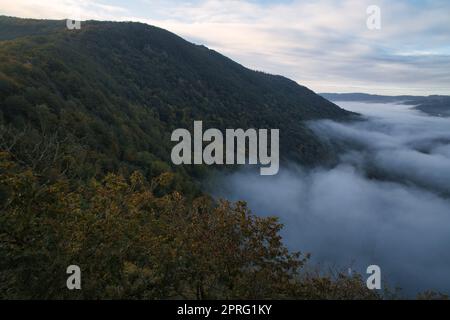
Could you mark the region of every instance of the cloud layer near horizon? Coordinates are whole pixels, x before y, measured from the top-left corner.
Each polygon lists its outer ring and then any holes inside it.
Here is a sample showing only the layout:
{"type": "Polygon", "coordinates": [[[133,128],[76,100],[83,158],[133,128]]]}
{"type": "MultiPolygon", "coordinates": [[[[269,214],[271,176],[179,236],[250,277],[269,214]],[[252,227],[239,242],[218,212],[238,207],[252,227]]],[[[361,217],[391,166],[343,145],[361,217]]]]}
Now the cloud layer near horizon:
{"type": "Polygon", "coordinates": [[[0,13],[24,17],[62,19],[77,14],[83,19],[138,21],[156,25],[170,30],[194,42],[204,44],[223,53],[251,68],[287,76],[317,91],[339,92],[358,91],[389,94],[430,94],[435,93],[450,94],[450,6],[450,2],[443,0],[425,1],[349,0],[337,1],[328,0],[278,1],[197,0],[193,1],[157,0],[112,1],[90,0],[0,0],[0,13]],[[373,4],[381,6],[382,30],[368,30],[366,26],[366,7],[373,4]]]}
{"type": "Polygon", "coordinates": [[[218,196],[234,200],[245,199],[257,214],[279,216],[285,226],[284,239],[291,249],[312,253],[315,262],[344,268],[350,266],[363,274],[369,265],[374,264],[381,266],[384,281],[393,286],[399,285],[409,294],[431,289],[450,293],[450,252],[448,248],[450,237],[450,118],[430,117],[408,109],[410,106],[352,103],[339,103],[346,108],[367,115],[369,120],[345,124],[328,121],[319,121],[311,124],[315,132],[343,150],[338,165],[332,168],[321,168],[307,169],[296,166],[280,168],[279,175],[272,177],[261,177],[256,173],[244,170],[223,178],[213,192],[218,196]]]}

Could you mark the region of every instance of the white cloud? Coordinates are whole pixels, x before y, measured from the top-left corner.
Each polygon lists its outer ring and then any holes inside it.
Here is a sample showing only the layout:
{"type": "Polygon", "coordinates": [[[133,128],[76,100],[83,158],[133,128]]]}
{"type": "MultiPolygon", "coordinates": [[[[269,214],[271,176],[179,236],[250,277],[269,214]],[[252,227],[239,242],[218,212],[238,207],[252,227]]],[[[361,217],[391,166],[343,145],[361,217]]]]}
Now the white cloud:
{"type": "Polygon", "coordinates": [[[366,121],[343,123],[326,120],[311,122],[311,129],[341,151],[339,163],[333,167],[302,168],[295,166],[282,166],[278,175],[270,177],[260,177],[258,173],[246,169],[226,175],[215,183],[217,188],[211,191],[221,197],[234,200],[245,199],[256,214],[277,215],[285,226],[283,233],[284,241],[293,249],[312,253],[314,262],[341,267],[351,266],[363,274],[368,265],[375,264],[382,268],[383,281],[393,287],[399,284],[409,295],[429,289],[445,292],[450,291],[450,278],[448,274],[450,259],[448,252],[450,216],[450,118],[431,117],[402,105],[390,104],[370,104],[355,102],[339,102],[340,107],[360,113],[367,117],[366,121]]]}
{"type": "Polygon", "coordinates": [[[127,8],[123,7],[108,5],[92,0],[13,0],[0,0],[0,14],[13,16],[42,19],[64,19],[69,17],[75,13],[80,15],[81,19],[115,19],[119,16],[127,13],[127,8]]]}
{"type": "Polygon", "coordinates": [[[124,2],[122,6],[106,5],[99,1],[18,0],[13,2],[0,0],[2,12],[12,15],[44,18],[66,18],[68,10],[75,6],[80,9],[85,19],[140,21],[168,29],[192,41],[209,46],[251,68],[287,76],[318,91],[363,91],[398,94],[403,93],[429,94],[434,93],[450,94],[450,73],[446,70],[450,70],[450,5],[448,1],[430,1],[422,5],[413,5],[406,0],[393,2],[385,0],[349,0],[339,1],[323,0],[313,1],[267,2],[227,0],[178,1],[145,0],[124,2]],[[374,3],[380,6],[382,15],[382,29],[377,31],[366,29],[366,7],[374,3]]]}

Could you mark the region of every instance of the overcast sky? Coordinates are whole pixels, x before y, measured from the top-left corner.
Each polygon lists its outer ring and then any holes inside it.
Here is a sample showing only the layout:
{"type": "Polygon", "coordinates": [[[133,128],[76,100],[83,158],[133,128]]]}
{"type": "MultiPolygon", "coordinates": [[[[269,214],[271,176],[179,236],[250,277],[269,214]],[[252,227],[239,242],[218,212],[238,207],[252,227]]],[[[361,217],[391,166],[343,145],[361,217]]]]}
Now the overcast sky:
{"type": "Polygon", "coordinates": [[[286,76],[318,92],[363,92],[383,94],[450,94],[450,0],[400,0],[396,1],[370,0],[310,0],[193,0],[189,1],[167,0],[11,0],[0,0],[0,14],[23,17],[61,19],[79,16],[82,20],[93,19],[102,20],[139,21],[165,28],[197,44],[203,44],[224,54],[250,68],[286,76]],[[366,10],[369,5],[377,5],[381,10],[381,30],[371,30],[365,25],[368,17],[366,10]]]}

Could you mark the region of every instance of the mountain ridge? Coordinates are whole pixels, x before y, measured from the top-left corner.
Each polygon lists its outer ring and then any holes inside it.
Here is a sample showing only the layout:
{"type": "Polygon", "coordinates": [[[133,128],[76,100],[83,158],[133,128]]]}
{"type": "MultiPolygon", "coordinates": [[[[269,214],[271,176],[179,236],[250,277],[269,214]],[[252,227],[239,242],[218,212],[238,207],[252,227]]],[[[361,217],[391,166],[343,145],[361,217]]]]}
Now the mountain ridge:
{"type": "Polygon", "coordinates": [[[413,108],[432,116],[446,117],[450,117],[450,96],[442,95],[416,96],[411,95],[389,96],[371,94],[361,93],[321,93],[320,95],[331,101],[354,101],[378,103],[401,103],[414,106],[413,108]]]}
{"type": "Polygon", "coordinates": [[[84,21],[80,30],[67,30],[64,21],[23,19],[0,17],[0,58],[0,86],[1,124],[20,130],[27,126],[31,127],[32,137],[42,135],[42,127],[47,132],[60,132],[77,151],[72,151],[74,163],[82,163],[83,171],[90,174],[121,169],[128,171],[140,169],[152,176],[166,170],[180,170],[184,177],[200,178],[209,170],[204,167],[174,168],[170,162],[170,133],[176,128],[190,129],[194,120],[203,120],[205,127],[224,128],[282,128],[280,135],[282,159],[312,165],[330,157],[327,149],[304,123],[309,120],[326,118],[333,119],[346,119],[353,115],[288,78],[251,70],[208,48],[193,44],[166,30],[140,23],[84,21]],[[81,149],[82,158],[78,158],[81,149]]]}

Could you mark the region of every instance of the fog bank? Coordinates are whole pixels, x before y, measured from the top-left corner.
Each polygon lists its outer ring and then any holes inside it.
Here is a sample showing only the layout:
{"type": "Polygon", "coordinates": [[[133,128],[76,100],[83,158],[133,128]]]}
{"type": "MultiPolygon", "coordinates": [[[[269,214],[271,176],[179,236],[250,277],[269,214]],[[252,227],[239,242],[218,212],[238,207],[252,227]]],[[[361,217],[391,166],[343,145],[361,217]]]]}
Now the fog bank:
{"type": "Polygon", "coordinates": [[[450,119],[427,116],[406,106],[390,104],[369,104],[354,102],[340,102],[341,107],[364,114],[367,120],[344,124],[331,121],[318,121],[310,124],[311,128],[333,148],[340,151],[339,164],[332,168],[317,168],[307,170],[294,164],[280,169],[280,173],[273,177],[262,177],[246,169],[223,178],[218,189],[212,191],[215,195],[235,200],[242,199],[248,201],[250,208],[260,215],[277,215],[285,225],[283,236],[290,249],[313,253],[314,262],[362,271],[370,264],[376,264],[381,267],[383,279],[393,286],[401,286],[408,295],[429,288],[450,293],[450,119]]]}

